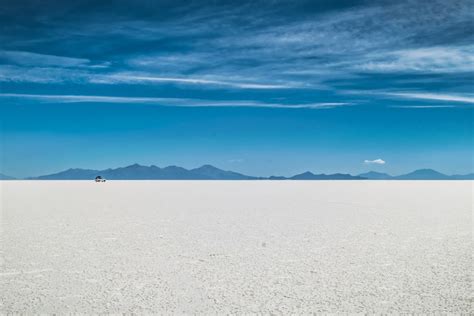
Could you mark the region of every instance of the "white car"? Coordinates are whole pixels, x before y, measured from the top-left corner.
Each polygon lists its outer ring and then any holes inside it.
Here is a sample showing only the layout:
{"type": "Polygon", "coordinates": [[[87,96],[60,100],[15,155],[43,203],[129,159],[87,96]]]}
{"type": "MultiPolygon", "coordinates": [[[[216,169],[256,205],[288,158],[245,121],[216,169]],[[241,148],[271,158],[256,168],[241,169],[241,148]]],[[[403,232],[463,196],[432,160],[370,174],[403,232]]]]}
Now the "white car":
{"type": "Polygon", "coordinates": [[[106,179],[101,177],[102,176],[98,176],[95,178],[95,182],[106,182],[106,179]]]}

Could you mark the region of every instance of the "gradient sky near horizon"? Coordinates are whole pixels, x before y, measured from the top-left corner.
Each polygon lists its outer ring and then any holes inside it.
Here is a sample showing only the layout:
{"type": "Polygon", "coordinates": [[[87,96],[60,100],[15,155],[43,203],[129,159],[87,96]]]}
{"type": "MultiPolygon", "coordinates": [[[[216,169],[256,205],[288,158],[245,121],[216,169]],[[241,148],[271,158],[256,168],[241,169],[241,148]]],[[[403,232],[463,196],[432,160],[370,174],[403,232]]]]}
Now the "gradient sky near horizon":
{"type": "Polygon", "coordinates": [[[474,139],[474,2],[469,0],[431,1],[137,1],[20,1],[2,1],[0,9],[0,173],[20,177],[48,174],[72,167],[102,169],[139,163],[146,165],[196,167],[207,164],[252,175],[291,175],[308,170],[317,173],[347,172],[355,174],[371,170],[399,174],[422,168],[431,168],[450,174],[473,173],[474,139]]]}

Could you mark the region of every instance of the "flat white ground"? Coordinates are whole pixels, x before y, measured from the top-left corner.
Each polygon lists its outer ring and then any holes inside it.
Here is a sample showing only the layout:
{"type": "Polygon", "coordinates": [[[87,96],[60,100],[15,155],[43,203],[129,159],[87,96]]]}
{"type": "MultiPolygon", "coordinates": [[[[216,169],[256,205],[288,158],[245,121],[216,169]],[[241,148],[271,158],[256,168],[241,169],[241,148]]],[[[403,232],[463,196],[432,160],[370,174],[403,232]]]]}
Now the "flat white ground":
{"type": "Polygon", "coordinates": [[[422,313],[443,312],[472,313],[472,248],[474,182],[470,181],[233,181],[112,181],[104,183],[89,181],[0,181],[1,195],[0,312],[51,313],[77,312],[86,313],[122,312],[193,313],[201,314],[262,312],[279,314],[321,312],[405,312],[422,313]]]}

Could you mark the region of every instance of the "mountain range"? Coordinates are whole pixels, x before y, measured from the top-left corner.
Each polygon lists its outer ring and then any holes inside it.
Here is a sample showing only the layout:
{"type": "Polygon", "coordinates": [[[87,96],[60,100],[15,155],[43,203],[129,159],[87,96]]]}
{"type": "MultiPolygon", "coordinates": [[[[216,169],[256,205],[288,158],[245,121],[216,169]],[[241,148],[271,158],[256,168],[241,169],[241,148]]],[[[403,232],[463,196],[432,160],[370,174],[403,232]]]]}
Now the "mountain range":
{"type": "MultiPolygon", "coordinates": [[[[309,171],[289,177],[280,176],[260,177],[250,176],[235,172],[223,170],[210,165],[204,165],[198,168],[188,169],[176,166],[170,166],[161,168],[154,165],[150,166],[146,166],[134,164],[129,166],[112,169],[99,170],[87,169],[69,169],[57,173],[34,177],[26,178],[30,180],[90,180],[99,175],[110,180],[474,180],[474,173],[463,175],[446,175],[431,169],[422,169],[416,170],[410,173],[397,176],[393,176],[386,173],[372,171],[354,176],[354,175],[338,173],[332,174],[315,174],[309,171]]],[[[0,180],[10,180],[15,178],[0,174],[0,180]]]]}
{"type": "Polygon", "coordinates": [[[198,168],[188,169],[176,166],[170,166],[162,168],[155,166],[146,166],[134,164],[129,166],[112,169],[99,170],[83,169],[69,169],[58,173],[30,178],[34,180],[82,180],[93,179],[98,175],[111,180],[251,180],[257,178],[230,171],[225,171],[210,165],[204,165],[198,168]]]}
{"type": "Polygon", "coordinates": [[[188,169],[176,166],[169,166],[164,168],[160,168],[156,166],[143,166],[138,164],[134,164],[129,166],[113,169],[100,170],[82,169],[69,169],[58,173],[36,177],[28,178],[32,180],[84,180],[93,179],[98,175],[111,180],[262,180],[266,179],[273,180],[320,180],[329,179],[352,180],[361,180],[366,178],[346,174],[333,174],[329,175],[323,174],[315,174],[307,172],[290,177],[254,177],[231,171],[226,171],[215,167],[211,165],[204,165],[198,168],[188,169]]]}

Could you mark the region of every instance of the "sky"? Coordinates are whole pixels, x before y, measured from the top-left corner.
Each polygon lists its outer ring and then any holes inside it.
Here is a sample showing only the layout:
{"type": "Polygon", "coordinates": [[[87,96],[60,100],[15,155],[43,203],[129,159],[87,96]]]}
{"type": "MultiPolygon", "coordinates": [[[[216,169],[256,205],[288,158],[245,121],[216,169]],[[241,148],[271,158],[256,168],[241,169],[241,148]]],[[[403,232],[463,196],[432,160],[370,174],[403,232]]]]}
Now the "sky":
{"type": "Polygon", "coordinates": [[[474,173],[474,2],[469,0],[431,1],[257,1],[58,1],[3,1],[0,7],[0,173],[18,177],[36,176],[73,168],[105,169],[135,164],[164,166],[175,165],[191,168],[206,164],[251,175],[291,175],[309,170],[315,173],[360,173],[373,170],[397,175],[421,168],[431,168],[450,174],[474,173]]]}

